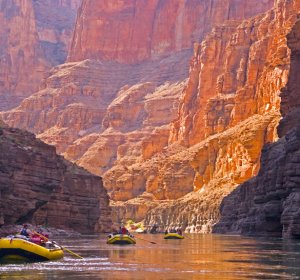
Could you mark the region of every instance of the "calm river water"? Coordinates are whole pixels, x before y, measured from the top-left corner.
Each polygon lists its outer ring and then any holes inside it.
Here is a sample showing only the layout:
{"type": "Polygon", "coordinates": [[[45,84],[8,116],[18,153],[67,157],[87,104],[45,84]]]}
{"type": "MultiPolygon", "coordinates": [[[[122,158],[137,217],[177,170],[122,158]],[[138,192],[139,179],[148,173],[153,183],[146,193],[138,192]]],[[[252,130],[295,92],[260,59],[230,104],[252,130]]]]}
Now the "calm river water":
{"type": "Polygon", "coordinates": [[[99,237],[89,236],[72,240],[56,239],[59,244],[83,256],[85,259],[77,259],[66,253],[64,259],[60,261],[11,265],[0,265],[0,279],[24,279],[37,280],[60,279],[152,279],[245,279],[300,279],[300,241],[283,241],[279,239],[257,239],[234,236],[187,234],[185,240],[164,240],[161,234],[153,235],[141,234],[136,236],[156,243],[155,245],[137,238],[137,245],[107,245],[105,235],[99,237]]]}

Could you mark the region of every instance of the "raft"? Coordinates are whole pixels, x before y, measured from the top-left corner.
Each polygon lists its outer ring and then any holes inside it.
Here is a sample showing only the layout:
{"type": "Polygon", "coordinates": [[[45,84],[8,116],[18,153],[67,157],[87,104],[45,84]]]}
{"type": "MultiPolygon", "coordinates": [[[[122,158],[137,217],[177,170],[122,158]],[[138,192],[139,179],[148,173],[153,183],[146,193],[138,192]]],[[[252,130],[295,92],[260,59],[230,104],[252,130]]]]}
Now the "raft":
{"type": "Polygon", "coordinates": [[[135,239],[131,236],[126,234],[118,234],[114,235],[110,234],[108,239],[107,242],[107,244],[114,244],[123,245],[132,244],[136,244],[136,243],[135,239]]]}
{"type": "Polygon", "coordinates": [[[184,239],[184,236],[181,235],[177,233],[167,233],[166,235],[165,233],[164,239],[184,239]]]}
{"type": "Polygon", "coordinates": [[[25,262],[44,261],[55,260],[63,258],[64,254],[63,250],[58,246],[49,242],[45,244],[51,248],[47,248],[21,238],[0,238],[0,262],[25,262]]]}

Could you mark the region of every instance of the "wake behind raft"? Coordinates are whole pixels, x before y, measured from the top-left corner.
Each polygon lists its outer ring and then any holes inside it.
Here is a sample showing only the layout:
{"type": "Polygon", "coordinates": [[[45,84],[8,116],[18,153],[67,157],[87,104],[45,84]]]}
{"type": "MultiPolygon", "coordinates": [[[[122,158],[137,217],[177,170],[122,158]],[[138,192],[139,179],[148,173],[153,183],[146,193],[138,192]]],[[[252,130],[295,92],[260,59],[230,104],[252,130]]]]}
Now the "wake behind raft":
{"type": "Polygon", "coordinates": [[[51,242],[47,242],[42,246],[32,242],[20,235],[15,236],[9,236],[5,238],[0,238],[0,262],[8,263],[23,262],[45,261],[61,259],[65,255],[61,247],[51,242]]]}

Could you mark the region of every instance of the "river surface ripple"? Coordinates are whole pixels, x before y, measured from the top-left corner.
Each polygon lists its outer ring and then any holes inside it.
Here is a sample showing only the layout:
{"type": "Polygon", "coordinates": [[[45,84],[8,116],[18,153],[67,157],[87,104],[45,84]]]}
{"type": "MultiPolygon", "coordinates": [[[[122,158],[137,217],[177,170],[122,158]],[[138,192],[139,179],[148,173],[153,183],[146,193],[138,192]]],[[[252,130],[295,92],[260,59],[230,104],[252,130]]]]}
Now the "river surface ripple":
{"type": "Polygon", "coordinates": [[[287,241],[279,239],[268,239],[248,238],[236,236],[220,235],[186,234],[184,240],[164,240],[162,234],[138,234],[136,245],[106,245],[106,236],[86,236],[74,239],[56,239],[57,243],[83,256],[85,259],[76,259],[66,252],[63,260],[49,262],[0,265],[0,279],[28,279],[32,280],[67,279],[152,279],[235,279],[300,279],[300,241],[287,241]],[[156,242],[153,244],[147,241],[156,242]]]}

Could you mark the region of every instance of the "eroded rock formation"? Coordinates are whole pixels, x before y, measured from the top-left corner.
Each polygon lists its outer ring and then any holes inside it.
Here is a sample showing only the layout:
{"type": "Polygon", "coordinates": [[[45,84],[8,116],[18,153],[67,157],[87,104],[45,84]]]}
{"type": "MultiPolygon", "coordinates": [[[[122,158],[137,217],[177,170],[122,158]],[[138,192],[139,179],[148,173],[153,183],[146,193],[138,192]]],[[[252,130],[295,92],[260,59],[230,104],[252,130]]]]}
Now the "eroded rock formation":
{"type": "Polygon", "coordinates": [[[219,216],[218,209],[221,199],[241,183],[258,173],[261,149],[265,143],[277,140],[276,128],[279,121],[280,90],[286,83],[289,70],[289,50],[286,44],[286,35],[289,24],[281,6],[284,2],[278,2],[274,9],[265,12],[273,6],[273,1],[152,1],[103,2],[96,6],[92,0],[83,2],[77,22],[68,63],[55,67],[45,81],[40,91],[23,101],[19,107],[3,114],[5,121],[11,125],[31,130],[48,143],[55,145],[60,153],[94,173],[103,176],[104,184],[114,201],[114,220],[130,218],[140,220],[146,216],[146,223],[156,223],[163,227],[177,224],[191,231],[208,231],[219,216]],[[141,18],[145,19],[142,24],[135,24],[141,18]],[[160,38],[167,38],[167,44],[160,38]]]}
{"type": "MultiPolygon", "coordinates": [[[[188,69],[188,59],[191,51],[183,51],[180,53],[155,62],[151,61],[140,65],[127,65],[109,62],[105,63],[93,60],[69,63],[54,68],[50,77],[45,80],[45,88],[23,101],[19,107],[2,115],[9,125],[31,130],[46,142],[56,146],[59,153],[64,153],[65,157],[76,161],[97,175],[101,175],[115,164],[116,160],[121,159],[133,163],[139,158],[148,158],[161,150],[168,142],[169,122],[176,119],[179,97],[185,85],[184,78],[188,69]],[[159,138],[161,143],[152,147],[151,143],[156,143],[159,138]]],[[[129,188],[127,196],[133,197],[129,188]]]]}
{"type": "Polygon", "coordinates": [[[55,147],[50,146],[35,138],[33,134],[13,128],[9,128],[0,123],[0,225],[15,224],[26,222],[39,225],[46,225],[59,228],[72,229],[84,233],[107,230],[111,223],[107,192],[103,187],[101,178],[93,175],[74,164],[68,162],[56,154],[55,147]]]}
{"type": "Polygon", "coordinates": [[[51,67],[65,61],[70,42],[77,9],[81,0],[63,1],[56,0],[52,1],[48,0],[42,0],[36,1],[30,0],[26,1],[16,0],[0,0],[0,24],[1,24],[0,37],[0,110],[11,108],[19,104],[21,100],[37,91],[42,80],[51,67]]]}
{"type": "MultiPolygon", "coordinates": [[[[214,231],[224,233],[233,233],[262,235],[298,238],[300,237],[300,211],[299,213],[300,199],[299,185],[300,179],[300,125],[299,127],[300,113],[299,93],[300,83],[299,75],[300,61],[299,57],[300,49],[300,22],[299,20],[294,24],[287,37],[287,44],[291,51],[291,59],[287,85],[281,91],[282,102],[281,103],[281,112],[283,117],[278,128],[280,140],[275,143],[265,146],[262,153],[261,168],[257,176],[251,180],[246,182],[240,186],[222,202],[221,213],[222,218],[219,223],[215,226],[214,231]]],[[[300,6],[296,1],[292,4],[285,6],[287,14],[291,17],[291,22],[295,21],[296,13],[291,15],[288,11],[300,12],[300,6]]]]}

